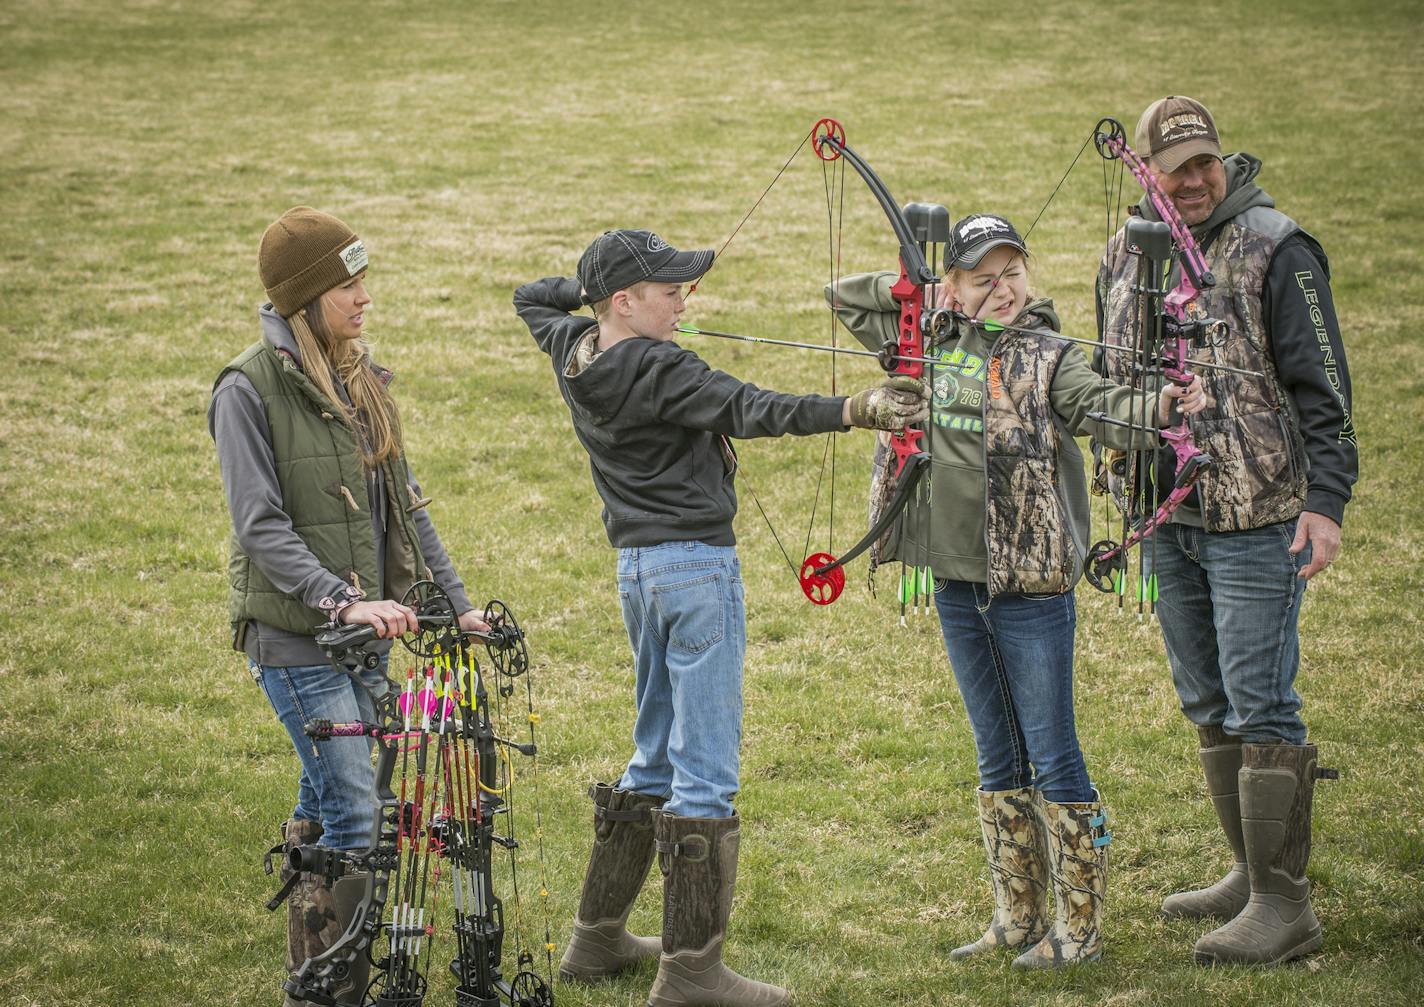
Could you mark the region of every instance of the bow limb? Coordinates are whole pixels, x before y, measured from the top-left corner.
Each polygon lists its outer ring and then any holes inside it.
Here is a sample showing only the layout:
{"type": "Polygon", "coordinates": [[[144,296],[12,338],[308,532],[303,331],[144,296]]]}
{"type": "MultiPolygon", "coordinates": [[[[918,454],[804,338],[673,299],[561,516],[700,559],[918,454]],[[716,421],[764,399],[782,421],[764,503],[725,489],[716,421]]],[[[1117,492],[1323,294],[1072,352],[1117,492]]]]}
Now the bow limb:
{"type": "Polygon", "coordinates": [[[853,546],[832,562],[812,569],[811,574],[817,578],[823,578],[855,559],[881,538],[903,511],[912,499],[920,481],[929,470],[929,455],[921,452],[909,456],[901,469],[894,494],[864,536],[853,546]]]}

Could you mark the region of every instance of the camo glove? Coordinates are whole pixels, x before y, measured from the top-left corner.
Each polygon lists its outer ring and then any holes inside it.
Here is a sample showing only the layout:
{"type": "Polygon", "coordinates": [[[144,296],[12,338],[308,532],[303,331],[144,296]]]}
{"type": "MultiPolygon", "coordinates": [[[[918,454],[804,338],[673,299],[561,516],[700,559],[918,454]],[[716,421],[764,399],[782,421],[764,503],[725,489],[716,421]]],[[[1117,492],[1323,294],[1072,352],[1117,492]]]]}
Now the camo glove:
{"type": "Polygon", "coordinates": [[[888,376],[880,385],[859,392],[849,400],[849,416],[851,425],[856,427],[894,431],[925,420],[929,417],[930,398],[928,388],[918,379],[905,375],[888,376]]]}

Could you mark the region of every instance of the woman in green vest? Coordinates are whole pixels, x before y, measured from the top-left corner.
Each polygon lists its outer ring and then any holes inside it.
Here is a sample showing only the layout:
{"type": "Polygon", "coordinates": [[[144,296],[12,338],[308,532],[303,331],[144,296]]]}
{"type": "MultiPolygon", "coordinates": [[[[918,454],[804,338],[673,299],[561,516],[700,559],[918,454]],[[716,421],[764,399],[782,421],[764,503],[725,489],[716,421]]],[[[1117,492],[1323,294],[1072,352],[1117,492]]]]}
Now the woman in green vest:
{"type": "MultiPolygon", "coordinates": [[[[466,630],[486,630],[445,553],[405,459],[398,411],[387,387],[392,375],[372,362],[365,329],[371,301],[366,288],[367,252],[360,238],[336,217],[300,205],[288,210],[264,232],[257,260],[269,302],[259,310],[261,337],[223,369],[215,384],[208,415],[232,521],[229,606],[234,648],[246,654],[251,671],[292,740],[301,765],[295,806],[283,829],[285,850],[312,843],[347,852],[370,847],[376,822],[373,767],[369,739],[337,737],[314,746],[304,734],[303,724],[318,717],[339,722],[376,719],[367,691],[331,667],[313,638],[329,622],[372,625],[383,642],[417,628],[414,612],[399,601],[416,580],[433,579],[448,592],[466,630]]],[[[325,950],[343,933],[364,890],[364,876],[347,876],[333,884],[320,877],[300,877],[288,895],[288,970],[325,950]]],[[[360,995],[364,978],[352,975],[347,992],[360,995]]],[[[368,674],[374,685],[385,673],[385,661],[368,674]]]]}
{"type": "MultiPolygon", "coordinates": [[[[940,306],[955,310],[956,325],[925,353],[939,361],[927,371],[934,391],[927,437],[931,462],[929,503],[916,502],[877,557],[934,573],[934,597],[948,656],[968,714],[978,755],[980,819],[995,901],[992,923],[980,939],[950,953],[956,959],[999,948],[1020,952],[1014,966],[1045,969],[1097,958],[1101,952],[1100,913],[1106,885],[1106,812],[1088,775],[1074,727],[1072,681],[1075,611],[1072,590],[1081,575],[1089,536],[1089,505],[1083,460],[1073,436],[1090,432],[1112,447],[1140,447],[1126,428],[1093,420],[1089,413],[1165,427],[1174,400],[1189,414],[1205,407],[1199,380],[1185,389],[1168,384],[1158,395],[1103,383],[1084,355],[1058,335],[1059,321],[1050,300],[1030,298],[1027,247],[1008,219],[976,213],[955,223],[947,252],[948,272],[935,293],[940,306]],[[1047,913],[1051,886],[1056,912],[1047,913]]],[[[826,294],[839,318],[871,350],[897,338],[900,308],[889,291],[897,276],[884,273],[846,277],[826,294]]],[[[892,453],[879,451],[874,484],[883,488],[892,453]]]]}

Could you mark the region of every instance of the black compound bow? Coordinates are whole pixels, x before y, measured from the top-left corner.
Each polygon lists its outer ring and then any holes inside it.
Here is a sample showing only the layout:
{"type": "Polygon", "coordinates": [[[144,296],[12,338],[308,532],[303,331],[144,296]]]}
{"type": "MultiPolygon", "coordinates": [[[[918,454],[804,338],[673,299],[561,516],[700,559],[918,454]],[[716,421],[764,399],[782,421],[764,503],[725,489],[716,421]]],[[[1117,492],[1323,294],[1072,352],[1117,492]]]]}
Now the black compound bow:
{"type": "Polygon", "coordinates": [[[306,733],[316,741],[339,736],[369,736],[378,748],[375,795],[377,815],[368,851],[347,853],[318,846],[300,846],[290,853],[290,868],[335,877],[365,872],[366,891],[345,933],[327,951],[304,962],[283,986],[292,999],[320,1005],[338,1004],[332,991],[346,981],[360,955],[371,961],[373,978],[358,1003],[375,1007],[420,1007],[426,999],[442,892],[450,891],[456,952],[450,963],[456,1007],[552,1007],[552,957],[538,792],[536,724],[524,634],[506,604],[492,600],[483,612],[489,632],[462,632],[449,596],[431,581],[416,584],[403,601],[416,612],[419,630],[400,639],[418,661],[407,673],[403,688],[386,676],[372,688],[361,676],[382,664],[372,626],[332,626],[315,637],[337,671],[352,677],[374,700],[376,721],[340,724],[322,719],[306,724],[306,733]],[[537,968],[536,947],[526,943],[519,900],[514,758],[531,759],[543,922],[542,973],[537,968]],[[508,852],[512,886],[509,896],[516,915],[513,975],[506,978],[504,903],[493,888],[493,860],[496,847],[508,852]],[[522,690],[528,740],[515,740],[513,701],[522,690]],[[475,651],[483,647],[494,691],[491,695],[475,651]]]}

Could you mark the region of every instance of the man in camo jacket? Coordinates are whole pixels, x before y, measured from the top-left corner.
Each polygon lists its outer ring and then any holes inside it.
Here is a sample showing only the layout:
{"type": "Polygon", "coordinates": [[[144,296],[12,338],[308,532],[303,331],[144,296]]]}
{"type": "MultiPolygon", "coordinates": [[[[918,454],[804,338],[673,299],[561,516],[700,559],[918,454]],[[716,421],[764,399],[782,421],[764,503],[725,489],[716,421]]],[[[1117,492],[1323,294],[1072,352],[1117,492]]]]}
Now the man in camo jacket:
{"type": "MultiPolygon", "coordinates": [[[[1210,405],[1190,421],[1194,442],[1213,462],[1187,501],[1144,547],[1154,558],[1163,635],[1182,710],[1199,731],[1201,760],[1212,801],[1235,858],[1225,878],[1205,889],[1171,895],[1162,906],[1167,917],[1226,921],[1197,942],[1194,955],[1199,963],[1272,964],[1308,954],[1321,946],[1321,930],[1311,908],[1305,869],[1309,857],[1312,790],[1317,777],[1316,746],[1308,743],[1294,682],[1299,664],[1298,616],[1307,582],[1338,556],[1342,516],[1359,468],[1349,376],[1329,283],[1329,264],[1319,243],[1282,212],[1255,182],[1262,161],[1244,152],[1223,156],[1214,119],[1203,105],[1189,97],[1169,96],[1149,105],[1138,123],[1134,145],[1202,248],[1216,285],[1202,291],[1190,311],[1226,322],[1229,334],[1216,345],[1193,349],[1193,358],[1238,369],[1233,371],[1202,369],[1210,405]]],[[[1136,261],[1119,230],[1104,257],[1097,282],[1100,334],[1108,344],[1127,344],[1134,321],[1136,261]]],[[[1108,374],[1123,381],[1132,363],[1127,354],[1105,353],[1099,361],[1108,374]]],[[[1137,208],[1148,220],[1158,218],[1146,197],[1137,208]]]]}

